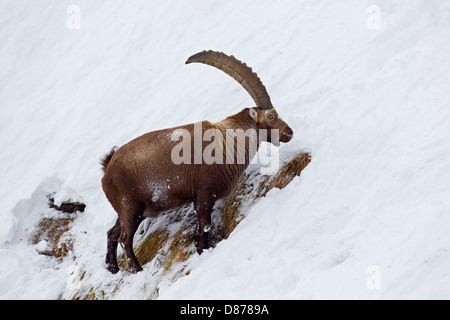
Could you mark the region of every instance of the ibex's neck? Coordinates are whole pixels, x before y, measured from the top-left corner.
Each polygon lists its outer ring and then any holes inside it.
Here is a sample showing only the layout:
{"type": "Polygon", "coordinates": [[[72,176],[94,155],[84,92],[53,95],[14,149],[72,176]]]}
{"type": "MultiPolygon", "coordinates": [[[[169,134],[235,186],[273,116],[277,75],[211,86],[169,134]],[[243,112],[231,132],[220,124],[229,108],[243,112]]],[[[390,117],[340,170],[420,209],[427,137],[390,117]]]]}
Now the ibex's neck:
{"type": "Polygon", "coordinates": [[[244,172],[255,155],[259,147],[258,133],[256,124],[249,115],[248,109],[244,109],[244,110],[220,122],[215,124],[222,132],[224,139],[224,147],[226,160],[225,163],[227,170],[231,178],[238,179],[244,172]]]}
{"type": "Polygon", "coordinates": [[[250,129],[257,130],[256,124],[250,116],[249,113],[248,109],[245,109],[240,112],[234,115],[230,116],[218,123],[224,127],[231,129],[231,128],[236,129],[242,129],[245,131],[250,129]]]}

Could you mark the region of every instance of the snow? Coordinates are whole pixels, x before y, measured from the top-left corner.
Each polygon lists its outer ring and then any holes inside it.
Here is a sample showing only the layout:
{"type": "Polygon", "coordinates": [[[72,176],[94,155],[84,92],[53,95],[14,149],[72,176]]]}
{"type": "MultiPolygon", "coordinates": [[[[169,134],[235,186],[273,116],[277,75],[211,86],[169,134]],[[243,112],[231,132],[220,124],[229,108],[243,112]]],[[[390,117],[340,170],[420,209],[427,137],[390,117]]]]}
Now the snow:
{"type": "MultiPolygon", "coordinates": [[[[101,189],[100,157],[115,145],[119,146],[146,132],[204,120],[215,122],[253,105],[251,98],[234,80],[208,66],[183,64],[190,55],[205,49],[219,50],[245,61],[262,79],[280,116],[294,129],[294,140],[280,147],[280,154],[309,150],[313,160],[298,178],[282,190],[273,190],[255,204],[230,237],[200,256],[194,255],[188,262],[190,274],[173,282],[168,279],[159,286],[160,299],[309,299],[450,298],[450,96],[448,88],[450,77],[450,1],[388,0],[323,2],[307,0],[265,1],[142,1],[60,2],[41,0],[31,5],[26,0],[3,0],[0,5],[0,183],[0,299],[67,299],[76,288],[81,268],[89,274],[91,283],[112,283],[120,277],[105,270],[106,234],[117,218],[101,189]],[[49,214],[46,196],[54,191],[56,204],[69,199],[86,202],[87,208],[72,222],[75,261],[68,259],[60,263],[38,253],[46,244],[31,245],[27,238],[38,221],[49,214]],[[67,23],[76,10],[68,10],[69,5],[80,8],[80,28],[67,23]]],[[[144,287],[153,277],[143,272],[128,277],[115,298],[142,299],[151,297],[144,287]]]]}

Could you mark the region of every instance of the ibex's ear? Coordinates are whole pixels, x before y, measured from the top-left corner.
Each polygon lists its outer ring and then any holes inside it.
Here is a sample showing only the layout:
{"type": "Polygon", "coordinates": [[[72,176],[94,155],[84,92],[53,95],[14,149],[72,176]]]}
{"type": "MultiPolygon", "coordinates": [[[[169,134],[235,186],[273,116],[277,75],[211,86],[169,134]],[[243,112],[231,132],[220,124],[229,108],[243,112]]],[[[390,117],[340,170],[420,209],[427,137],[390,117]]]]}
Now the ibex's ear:
{"type": "Polygon", "coordinates": [[[257,123],[258,123],[258,113],[255,108],[250,108],[249,110],[249,114],[252,119],[257,123]]]}

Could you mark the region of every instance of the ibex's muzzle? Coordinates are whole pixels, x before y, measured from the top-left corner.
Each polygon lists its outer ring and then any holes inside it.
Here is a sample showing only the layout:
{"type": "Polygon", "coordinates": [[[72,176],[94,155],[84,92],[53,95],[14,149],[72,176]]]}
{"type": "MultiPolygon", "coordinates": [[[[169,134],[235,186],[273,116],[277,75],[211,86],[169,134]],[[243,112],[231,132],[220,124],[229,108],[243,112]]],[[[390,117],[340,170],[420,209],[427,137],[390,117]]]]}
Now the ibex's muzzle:
{"type": "Polygon", "coordinates": [[[289,126],[285,126],[287,127],[281,132],[280,141],[284,143],[286,143],[290,141],[293,137],[293,131],[289,126]]]}

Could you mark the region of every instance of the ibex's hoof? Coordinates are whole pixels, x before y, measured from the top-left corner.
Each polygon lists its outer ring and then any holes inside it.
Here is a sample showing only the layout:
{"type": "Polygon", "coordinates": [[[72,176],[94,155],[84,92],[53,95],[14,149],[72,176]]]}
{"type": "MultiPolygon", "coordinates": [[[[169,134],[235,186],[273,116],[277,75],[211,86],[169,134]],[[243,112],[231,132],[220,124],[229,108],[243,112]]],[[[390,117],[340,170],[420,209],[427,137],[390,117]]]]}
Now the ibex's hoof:
{"type": "Polygon", "coordinates": [[[201,247],[197,247],[197,251],[200,256],[202,254],[204,250],[208,250],[210,247],[208,244],[207,246],[201,247]]]}
{"type": "Polygon", "coordinates": [[[107,268],[112,274],[116,274],[119,270],[118,266],[114,265],[107,264],[107,268]]]}
{"type": "Polygon", "coordinates": [[[131,273],[135,273],[139,272],[143,270],[143,268],[139,266],[134,266],[136,267],[131,267],[130,270],[131,273]]]}

